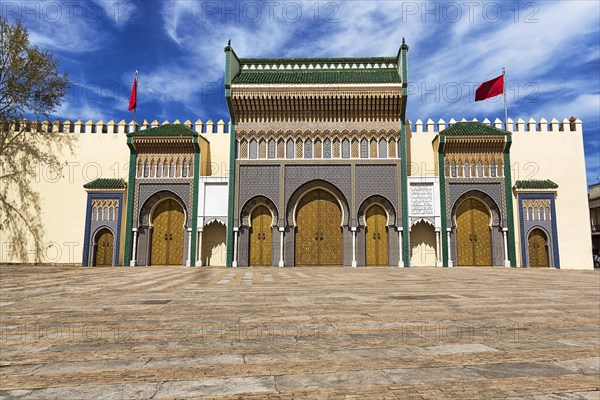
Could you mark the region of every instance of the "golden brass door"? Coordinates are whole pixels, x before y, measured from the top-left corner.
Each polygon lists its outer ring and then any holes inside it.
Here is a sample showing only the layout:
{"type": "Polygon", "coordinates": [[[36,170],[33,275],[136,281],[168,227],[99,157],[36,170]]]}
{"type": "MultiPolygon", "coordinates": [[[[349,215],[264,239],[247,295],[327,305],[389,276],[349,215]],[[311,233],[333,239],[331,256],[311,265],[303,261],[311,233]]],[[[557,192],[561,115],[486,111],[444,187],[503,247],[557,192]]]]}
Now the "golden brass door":
{"type": "Polygon", "coordinates": [[[491,266],[491,241],[489,224],[490,216],[485,205],[480,201],[472,198],[464,200],[457,209],[456,219],[457,231],[458,259],[458,264],[465,266],[491,266]]]}
{"type": "Polygon", "coordinates": [[[267,207],[262,205],[253,210],[251,217],[250,240],[250,266],[270,266],[272,263],[272,216],[267,207]]]}
{"type": "Polygon", "coordinates": [[[374,205],[367,210],[366,217],[366,229],[365,233],[366,241],[366,266],[388,266],[388,235],[386,227],[387,216],[383,208],[377,205],[374,205]]]}
{"type": "Polygon", "coordinates": [[[546,236],[541,229],[534,229],[530,234],[528,240],[529,263],[529,267],[548,267],[549,265],[548,253],[546,243],[546,236]]]}
{"type": "Polygon", "coordinates": [[[330,265],[343,265],[343,240],[341,227],[342,215],[340,207],[334,196],[323,190],[317,189],[304,196],[299,203],[296,219],[297,226],[296,241],[296,264],[309,266],[330,265]]]}
{"type": "Polygon", "coordinates": [[[114,237],[111,231],[107,229],[103,229],[98,233],[97,238],[95,260],[95,265],[100,267],[105,266],[113,266],[114,241],[114,237]]]}
{"type": "Polygon", "coordinates": [[[184,220],[184,215],[183,210],[177,201],[171,199],[167,199],[158,204],[153,213],[152,220],[153,229],[152,234],[151,265],[182,265],[183,261],[184,220]]]}

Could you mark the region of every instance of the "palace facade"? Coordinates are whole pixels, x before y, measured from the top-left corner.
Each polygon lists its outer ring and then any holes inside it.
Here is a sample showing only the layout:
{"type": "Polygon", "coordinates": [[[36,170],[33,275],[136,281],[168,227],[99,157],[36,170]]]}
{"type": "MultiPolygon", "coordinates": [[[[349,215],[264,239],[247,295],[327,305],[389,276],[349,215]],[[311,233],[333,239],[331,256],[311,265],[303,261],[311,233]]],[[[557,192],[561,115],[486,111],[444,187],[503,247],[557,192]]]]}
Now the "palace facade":
{"type": "MultiPolygon", "coordinates": [[[[58,213],[70,220],[84,239],[78,251],[84,266],[103,265],[261,266],[436,267],[479,266],[569,268],[593,268],[584,162],[582,122],[576,119],[513,121],[436,121],[407,120],[408,46],[403,42],[396,56],[352,58],[239,58],[231,46],[226,46],[225,92],[231,123],[191,122],[130,124],[66,122],[45,123],[49,133],[79,135],[82,145],[74,157],[78,163],[99,162],[102,176],[77,178],[50,188],[42,182],[40,192],[60,190],[66,195],[83,182],[87,198],[58,213]],[[90,151],[89,146],[107,150],[106,159],[90,151]]],[[[50,229],[50,236],[60,246],[59,234],[50,229]]],[[[62,200],[42,198],[46,205],[62,200]]]]}

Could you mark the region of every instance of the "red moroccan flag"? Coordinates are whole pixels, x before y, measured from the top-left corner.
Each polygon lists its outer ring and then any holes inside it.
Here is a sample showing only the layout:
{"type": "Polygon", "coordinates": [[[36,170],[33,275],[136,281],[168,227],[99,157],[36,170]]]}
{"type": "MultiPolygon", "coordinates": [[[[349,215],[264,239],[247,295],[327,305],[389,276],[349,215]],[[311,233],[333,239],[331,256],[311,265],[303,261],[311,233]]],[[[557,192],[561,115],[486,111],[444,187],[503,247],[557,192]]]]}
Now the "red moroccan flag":
{"type": "Polygon", "coordinates": [[[482,83],[476,90],[475,101],[479,101],[494,97],[498,95],[503,94],[504,90],[504,74],[500,76],[488,81],[482,83]]]}
{"type": "Polygon", "coordinates": [[[128,110],[131,111],[135,110],[137,107],[137,88],[138,74],[138,70],[136,70],[136,74],[135,75],[131,93],[130,98],[128,110]]]}

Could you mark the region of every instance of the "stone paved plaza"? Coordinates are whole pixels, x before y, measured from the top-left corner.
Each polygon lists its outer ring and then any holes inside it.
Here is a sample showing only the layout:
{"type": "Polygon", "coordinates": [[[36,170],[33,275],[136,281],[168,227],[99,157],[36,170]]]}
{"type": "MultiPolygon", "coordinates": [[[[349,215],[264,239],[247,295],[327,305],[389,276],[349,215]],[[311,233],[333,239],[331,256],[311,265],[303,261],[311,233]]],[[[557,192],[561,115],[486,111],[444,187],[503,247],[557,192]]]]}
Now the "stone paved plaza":
{"type": "Polygon", "coordinates": [[[245,269],[162,267],[106,268],[48,267],[0,267],[1,352],[0,357],[0,399],[66,399],[195,398],[260,399],[600,399],[600,273],[596,271],[537,270],[500,268],[408,269],[374,268],[259,268],[245,269]]]}

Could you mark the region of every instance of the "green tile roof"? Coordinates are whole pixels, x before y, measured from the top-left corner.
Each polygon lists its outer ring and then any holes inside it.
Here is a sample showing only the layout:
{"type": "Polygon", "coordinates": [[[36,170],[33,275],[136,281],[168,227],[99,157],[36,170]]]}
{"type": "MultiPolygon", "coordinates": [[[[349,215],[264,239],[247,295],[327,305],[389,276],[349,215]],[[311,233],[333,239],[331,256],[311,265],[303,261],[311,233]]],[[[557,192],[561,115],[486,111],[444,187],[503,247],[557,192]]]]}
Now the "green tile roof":
{"type": "Polygon", "coordinates": [[[519,180],[515,182],[515,189],[553,189],[559,188],[557,184],[550,180],[519,180]]]}
{"type": "Polygon", "coordinates": [[[441,131],[439,135],[452,136],[468,136],[491,135],[510,135],[510,132],[503,130],[490,126],[484,124],[479,122],[456,122],[451,126],[441,131]]]}
{"type": "Polygon", "coordinates": [[[127,183],[122,179],[115,179],[99,178],[84,185],[84,189],[124,189],[127,187],[127,183]]]}
{"type": "Polygon", "coordinates": [[[171,137],[176,136],[196,136],[197,134],[195,131],[189,128],[184,125],[176,124],[168,124],[157,127],[143,130],[132,133],[128,133],[128,136],[139,137],[156,137],[167,136],[171,137]]]}
{"type": "Polygon", "coordinates": [[[358,64],[363,63],[396,63],[397,59],[394,57],[343,57],[341,58],[240,58],[239,61],[243,64],[276,64],[280,63],[291,64],[309,64],[328,63],[326,64],[335,63],[354,63],[358,64]]]}
{"type": "Polygon", "coordinates": [[[251,84],[268,83],[289,83],[293,84],[302,83],[401,83],[400,77],[396,69],[356,70],[286,70],[268,71],[263,70],[259,71],[254,70],[250,71],[244,70],[233,79],[233,84],[247,83],[251,84]]]}

